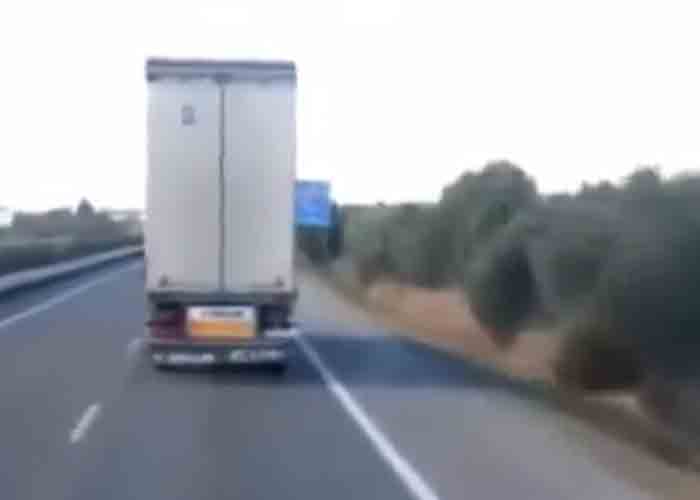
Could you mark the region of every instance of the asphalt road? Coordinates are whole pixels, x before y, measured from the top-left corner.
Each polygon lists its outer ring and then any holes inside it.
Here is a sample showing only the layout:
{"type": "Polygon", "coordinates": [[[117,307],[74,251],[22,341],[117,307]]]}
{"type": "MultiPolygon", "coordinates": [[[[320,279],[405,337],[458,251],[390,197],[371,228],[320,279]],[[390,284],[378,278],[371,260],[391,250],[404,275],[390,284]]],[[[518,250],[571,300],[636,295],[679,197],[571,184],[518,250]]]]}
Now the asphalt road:
{"type": "Polygon", "coordinates": [[[312,277],[304,276],[299,313],[303,334],[296,342],[288,372],[282,377],[263,372],[174,373],[153,371],[145,361],[138,338],[142,334],[144,317],[142,264],[133,261],[48,287],[7,297],[0,304],[0,383],[2,398],[0,464],[0,495],[5,499],[170,499],[422,499],[633,499],[645,497],[598,465],[568,437],[558,418],[530,400],[522,390],[477,367],[377,330],[369,319],[342,302],[312,277]]]}

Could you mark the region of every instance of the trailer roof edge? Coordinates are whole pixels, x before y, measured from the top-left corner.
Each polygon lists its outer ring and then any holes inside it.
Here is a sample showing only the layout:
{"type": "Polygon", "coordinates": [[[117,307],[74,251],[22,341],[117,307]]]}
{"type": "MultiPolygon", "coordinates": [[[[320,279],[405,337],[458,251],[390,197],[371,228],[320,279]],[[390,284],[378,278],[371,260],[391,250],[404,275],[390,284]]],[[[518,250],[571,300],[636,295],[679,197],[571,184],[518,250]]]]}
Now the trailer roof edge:
{"type": "Polygon", "coordinates": [[[229,80],[260,80],[279,79],[296,80],[296,68],[294,63],[289,61],[226,60],[186,59],[150,58],[146,60],[145,71],[147,80],[152,81],[162,78],[172,77],[177,78],[209,78],[229,80]]]}

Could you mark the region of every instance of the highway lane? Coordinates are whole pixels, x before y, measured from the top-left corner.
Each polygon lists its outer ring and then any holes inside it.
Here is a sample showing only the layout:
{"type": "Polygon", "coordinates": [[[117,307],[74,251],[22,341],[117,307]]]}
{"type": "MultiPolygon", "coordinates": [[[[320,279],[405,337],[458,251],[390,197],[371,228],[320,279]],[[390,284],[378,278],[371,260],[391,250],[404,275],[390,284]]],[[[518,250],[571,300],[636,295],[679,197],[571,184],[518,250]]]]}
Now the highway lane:
{"type": "Polygon", "coordinates": [[[427,498],[432,493],[444,499],[484,498],[553,499],[644,498],[637,490],[613,478],[566,439],[557,419],[493,375],[421,346],[385,335],[365,316],[342,303],[311,276],[304,276],[299,313],[309,347],[319,356],[315,363],[303,349],[295,348],[288,373],[282,378],[259,372],[173,373],[152,371],[143,359],[134,338],[141,334],[144,317],[141,265],[123,265],[13,298],[0,307],[0,385],[3,394],[0,486],[4,498],[115,498],[181,499],[258,498],[427,498]],[[43,309],[48,300],[56,304],[43,309]]]}

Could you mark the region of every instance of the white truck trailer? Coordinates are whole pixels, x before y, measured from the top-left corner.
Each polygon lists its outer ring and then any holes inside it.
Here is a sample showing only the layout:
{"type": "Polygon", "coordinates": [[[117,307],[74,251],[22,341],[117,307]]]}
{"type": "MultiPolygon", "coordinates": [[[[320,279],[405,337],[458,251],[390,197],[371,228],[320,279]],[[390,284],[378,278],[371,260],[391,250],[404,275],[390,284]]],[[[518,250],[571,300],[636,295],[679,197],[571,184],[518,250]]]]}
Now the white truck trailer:
{"type": "Polygon", "coordinates": [[[155,365],[268,364],[285,367],[290,319],[297,293],[294,271],[294,200],[296,137],[295,107],[296,71],[293,62],[218,61],[151,59],[145,63],[148,92],[148,168],[145,234],[147,319],[146,338],[155,365]]]}

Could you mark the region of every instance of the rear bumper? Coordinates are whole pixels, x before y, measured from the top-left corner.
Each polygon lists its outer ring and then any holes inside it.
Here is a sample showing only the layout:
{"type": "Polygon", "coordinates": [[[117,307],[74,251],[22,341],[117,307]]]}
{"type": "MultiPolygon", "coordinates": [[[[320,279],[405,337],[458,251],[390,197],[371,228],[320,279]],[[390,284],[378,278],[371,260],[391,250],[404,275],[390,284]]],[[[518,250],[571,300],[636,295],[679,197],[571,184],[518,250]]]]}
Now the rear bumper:
{"type": "Polygon", "coordinates": [[[276,364],[285,363],[288,357],[288,346],[291,339],[283,338],[265,338],[242,341],[218,342],[197,342],[185,340],[167,340],[147,338],[146,343],[150,355],[153,362],[158,365],[177,366],[245,365],[276,364]]]}
{"type": "Polygon", "coordinates": [[[148,290],[146,294],[149,301],[154,304],[166,304],[170,303],[189,304],[226,305],[237,304],[256,305],[254,306],[267,305],[294,305],[298,297],[298,289],[293,290],[244,292],[226,291],[209,291],[203,292],[179,290],[148,290]]]}

